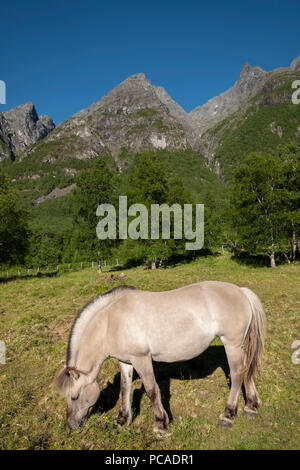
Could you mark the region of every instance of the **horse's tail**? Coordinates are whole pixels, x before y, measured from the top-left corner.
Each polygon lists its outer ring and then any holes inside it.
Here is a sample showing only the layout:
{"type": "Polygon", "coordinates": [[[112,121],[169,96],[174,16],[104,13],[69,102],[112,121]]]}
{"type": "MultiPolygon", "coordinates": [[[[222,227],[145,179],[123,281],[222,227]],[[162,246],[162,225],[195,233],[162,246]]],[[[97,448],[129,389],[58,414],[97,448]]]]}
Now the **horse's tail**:
{"type": "Polygon", "coordinates": [[[262,304],[257,295],[248,288],[242,287],[241,289],[249,301],[251,306],[252,316],[245,338],[244,343],[246,351],[245,372],[244,381],[245,379],[248,383],[254,375],[259,365],[264,349],[264,341],[266,325],[266,315],[262,304]]]}

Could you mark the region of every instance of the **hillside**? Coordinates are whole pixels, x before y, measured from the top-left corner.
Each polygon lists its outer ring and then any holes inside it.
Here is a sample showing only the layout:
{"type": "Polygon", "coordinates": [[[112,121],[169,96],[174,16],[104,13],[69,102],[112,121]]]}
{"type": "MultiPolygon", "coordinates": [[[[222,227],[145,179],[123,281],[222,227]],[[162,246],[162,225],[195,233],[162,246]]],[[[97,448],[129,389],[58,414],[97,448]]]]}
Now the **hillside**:
{"type": "Polygon", "coordinates": [[[292,82],[300,79],[300,71],[291,71],[276,71],[271,74],[257,94],[249,100],[237,111],[203,134],[199,144],[199,150],[205,157],[223,180],[230,181],[232,172],[250,152],[256,151],[273,153],[279,145],[293,139],[300,141],[300,106],[292,103],[292,82]]]}
{"type": "Polygon", "coordinates": [[[91,167],[93,158],[100,156],[107,161],[111,169],[124,175],[134,167],[138,154],[145,150],[155,150],[164,163],[168,174],[182,177],[194,200],[200,203],[208,192],[213,193],[219,204],[225,196],[223,183],[230,181],[232,172],[250,151],[274,152],[277,146],[291,138],[300,139],[300,106],[291,104],[292,81],[300,78],[300,55],[289,67],[266,72],[259,68],[244,64],[239,78],[231,89],[212,99],[205,105],[195,108],[189,115],[174,101],[162,87],[155,86],[142,74],[136,74],[129,77],[102,98],[55,127],[49,116],[38,116],[32,102],[0,115],[0,149],[3,169],[9,175],[12,185],[22,192],[21,207],[32,209],[31,227],[58,232],[72,228],[73,200],[72,192],[78,173],[91,167]],[[8,124],[15,131],[7,132],[8,124]]]}

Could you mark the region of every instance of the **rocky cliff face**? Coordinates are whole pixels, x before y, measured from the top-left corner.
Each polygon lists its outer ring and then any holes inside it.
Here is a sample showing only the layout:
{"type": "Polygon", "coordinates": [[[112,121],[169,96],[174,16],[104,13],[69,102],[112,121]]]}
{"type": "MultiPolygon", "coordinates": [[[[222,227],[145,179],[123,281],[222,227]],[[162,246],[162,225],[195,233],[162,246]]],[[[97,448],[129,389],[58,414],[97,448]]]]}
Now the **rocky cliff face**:
{"type": "Polygon", "coordinates": [[[293,71],[300,71],[300,55],[294,59],[290,65],[290,69],[293,71]]]}
{"type": "Polygon", "coordinates": [[[193,147],[198,148],[199,143],[204,132],[210,129],[236,111],[242,107],[248,100],[256,95],[273,75],[282,72],[287,72],[300,70],[300,56],[294,59],[289,67],[284,67],[267,72],[257,66],[253,67],[246,63],[242,66],[239,78],[232,88],[211,99],[203,105],[196,108],[189,113],[190,122],[194,132],[193,147]]]}
{"type": "Polygon", "coordinates": [[[33,104],[29,102],[7,111],[0,114],[0,159],[6,156],[13,158],[17,155],[17,153],[24,150],[25,148],[47,136],[55,127],[55,125],[49,115],[42,115],[39,117],[33,104]]]}
{"type": "Polygon", "coordinates": [[[199,151],[224,181],[229,181],[233,171],[250,152],[275,152],[278,145],[286,143],[291,139],[300,139],[300,105],[292,104],[293,82],[300,79],[300,69],[280,68],[268,73],[266,80],[255,96],[248,100],[235,112],[202,134],[201,139],[197,141],[199,151]]]}
{"type": "Polygon", "coordinates": [[[232,88],[222,93],[218,96],[210,100],[205,104],[196,108],[189,113],[189,116],[193,123],[193,127],[199,139],[204,132],[216,124],[224,119],[229,115],[236,111],[250,98],[255,95],[258,90],[264,83],[268,74],[259,67],[252,67],[246,62],[242,67],[239,78],[232,88]]]}
{"type": "MultiPolygon", "coordinates": [[[[44,141],[45,143],[55,141],[64,143],[68,138],[68,146],[64,145],[64,155],[82,159],[88,159],[103,154],[111,154],[118,162],[118,156],[123,148],[134,153],[149,149],[162,149],[166,148],[184,150],[190,146],[184,126],[170,111],[168,107],[159,97],[155,87],[146,78],[144,74],[135,74],[128,78],[102,98],[87,108],[82,110],[58,126],[44,141]]],[[[60,148],[52,154],[52,158],[59,158],[60,148]]]]}

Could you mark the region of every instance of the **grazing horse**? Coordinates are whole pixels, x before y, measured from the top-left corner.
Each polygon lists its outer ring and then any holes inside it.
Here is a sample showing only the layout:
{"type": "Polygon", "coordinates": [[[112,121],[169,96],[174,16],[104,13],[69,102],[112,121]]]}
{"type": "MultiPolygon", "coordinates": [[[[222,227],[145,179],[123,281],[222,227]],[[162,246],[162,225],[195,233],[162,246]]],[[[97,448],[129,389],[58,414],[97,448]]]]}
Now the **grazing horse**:
{"type": "Polygon", "coordinates": [[[73,324],[69,337],[66,363],[58,378],[58,386],[67,398],[67,425],[72,430],[87,420],[100,394],[97,377],[103,363],[109,356],[118,359],[121,371],[121,384],[122,402],[117,421],[119,425],[129,425],[132,419],[131,402],[131,392],[133,372],[134,367],[142,380],[146,392],[153,405],[156,421],[155,432],[163,433],[167,427],[169,420],[161,401],[159,388],[155,379],[152,361],[167,362],[185,361],[197,357],[207,348],[217,335],[220,338],[225,348],[231,376],[231,387],[225,410],[220,416],[220,423],[225,426],[231,426],[237,413],[239,392],[244,381],[246,401],[244,411],[247,416],[254,417],[261,402],[254,383],[254,374],[263,351],[266,316],[259,298],[250,289],[223,282],[205,281],[168,291],[158,292],[143,291],[129,286],[119,286],[97,297],[86,305],[77,316],[73,324]]]}

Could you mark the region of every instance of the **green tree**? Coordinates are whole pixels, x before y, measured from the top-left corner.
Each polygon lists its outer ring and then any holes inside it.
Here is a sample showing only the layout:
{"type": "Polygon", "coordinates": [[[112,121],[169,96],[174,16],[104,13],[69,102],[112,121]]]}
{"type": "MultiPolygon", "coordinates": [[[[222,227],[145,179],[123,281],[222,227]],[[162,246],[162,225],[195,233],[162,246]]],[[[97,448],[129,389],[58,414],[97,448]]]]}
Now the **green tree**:
{"type": "Polygon", "coordinates": [[[286,192],[286,219],[285,221],[287,233],[290,241],[291,251],[291,258],[294,262],[296,258],[297,249],[300,239],[300,146],[295,142],[291,140],[288,144],[280,145],[277,150],[277,155],[280,159],[283,165],[283,188],[286,192]]]}
{"type": "Polygon", "coordinates": [[[231,214],[233,226],[237,233],[240,245],[251,255],[257,255],[261,254],[269,256],[271,266],[276,267],[275,256],[276,252],[281,252],[285,250],[287,240],[285,231],[287,202],[286,192],[283,187],[283,178],[282,165],[279,158],[268,154],[252,153],[246,158],[244,162],[234,173],[234,179],[231,191],[232,210],[231,214]]]}
{"type": "MultiPolygon", "coordinates": [[[[168,194],[167,179],[163,164],[159,161],[156,153],[152,151],[145,152],[141,155],[134,172],[129,180],[128,199],[130,203],[140,203],[146,205],[148,212],[148,223],[149,231],[148,236],[150,236],[151,218],[151,204],[161,204],[166,203],[168,194]]],[[[152,269],[156,269],[156,259],[161,258],[166,254],[165,250],[165,246],[161,239],[157,240],[148,239],[143,242],[147,248],[145,251],[145,256],[151,258],[151,265],[152,269]]]]}
{"type": "Polygon", "coordinates": [[[27,222],[28,218],[28,214],[19,208],[19,195],[17,191],[13,190],[10,186],[7,178],[0,169],[0,262],[3,264],[10,264],[23,263],[28,244],[29,232],[27,222]]]}
{"type": "Polygon", "coordinates": [[[112,204],[116,207],[117,198],[116,197],[116,176],[110,170],[105,162],[102,158],[98,158],[93,161],[92,169],[81,172],[77,178],[76,183],[77,186],[74,194],[74,198],[77,208],[75,216],[75,225],[73,238],[71,242],[74,252],[79,251],[82,257],[90,259],[94,259],[98,251],[98,263],[99,271],[101,271],[101,265],[100,260],[102,255],[108,252],[109,247],[113,243],[109,240],[101,241],[97,239],[96,230],[98,219],[96,215],[96,210],[99,204],[108,203],[112,204]]]}

